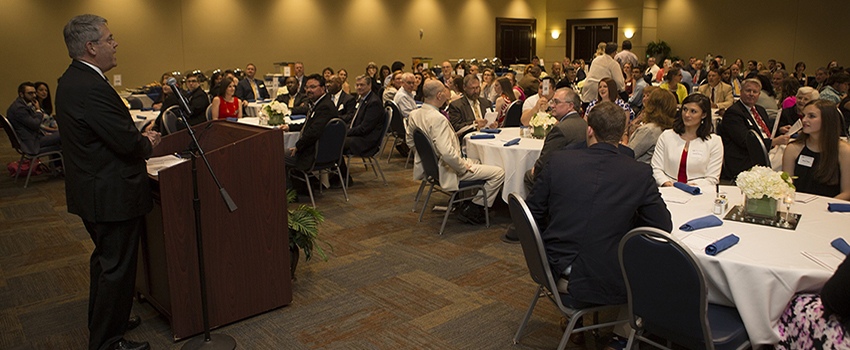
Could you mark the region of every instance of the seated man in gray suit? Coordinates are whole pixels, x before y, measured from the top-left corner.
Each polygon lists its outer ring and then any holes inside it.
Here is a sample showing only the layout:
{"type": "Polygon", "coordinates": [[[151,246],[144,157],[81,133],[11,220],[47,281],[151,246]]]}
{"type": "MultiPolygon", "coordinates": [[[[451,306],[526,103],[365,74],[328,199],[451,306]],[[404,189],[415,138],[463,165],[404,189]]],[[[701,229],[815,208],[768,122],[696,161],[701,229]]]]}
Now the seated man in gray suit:
{"type": "Polygon", "coordinates": [[[468,126],[473,124],[477,130],[486,126],[486,120],[484,117],[487,109],[491,107],[490,101],[480,97],[480,81],[476,75],[468,75],[463,78],[463,97],[456,100],[450,103],[448,108],[449,120],[453,128],[456,133],[468,126]]]}
{"type": "Polygon", "coordinates": [[[567,88],[560,88],[555,93],[549,103],[552,109],[550,114],[560,121],[546,136],[542,150],[533,168],[526,172],[524,180],[527,191],[530,192],[536,178],[542,171],[552,153],[572,144],[586,141],[587,123],[579,114],[577,110],[581,105],[581,99],[574,90],[567,88]]]}

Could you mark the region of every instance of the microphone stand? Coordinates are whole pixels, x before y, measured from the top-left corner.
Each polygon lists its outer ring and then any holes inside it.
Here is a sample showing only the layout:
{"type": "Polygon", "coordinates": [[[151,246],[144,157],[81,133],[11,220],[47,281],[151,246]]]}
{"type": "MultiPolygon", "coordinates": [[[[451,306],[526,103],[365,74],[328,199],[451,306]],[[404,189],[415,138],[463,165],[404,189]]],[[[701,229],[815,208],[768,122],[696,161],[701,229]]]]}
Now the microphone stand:
{"type": "MultiPolygon", "coordinates": [[[[199,196],[196,161],[197,157],[194,151],[190,150],[192,171],[193,205],[198,255],[201,298],[204,329],[204,338],[197,337],[186,342],[180,349],[185,350],[232,350],[236,348],[236,340],[227,334],[211,334],[210,329],[204,256],[201,223],[200,200],[199,196]]],[[[180,106],[178,119],[182,119],[192,140],[192,144],[205,163],[214,181],[218,187],[221,196],[231,213],[238,208],[219,181],[206,157],[186,116],[191,114],[191,110],[176,85],[169,84],[176,94],[180,106]]]]}

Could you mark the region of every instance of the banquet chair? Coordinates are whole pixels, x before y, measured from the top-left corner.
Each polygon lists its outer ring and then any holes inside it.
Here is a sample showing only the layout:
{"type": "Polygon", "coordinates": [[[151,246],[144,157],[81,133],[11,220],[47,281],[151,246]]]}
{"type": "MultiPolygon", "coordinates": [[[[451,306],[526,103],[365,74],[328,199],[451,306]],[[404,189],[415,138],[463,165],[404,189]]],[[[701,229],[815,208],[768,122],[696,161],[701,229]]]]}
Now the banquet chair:
{"type": "MultiPolygon", "coordinates": [[[[394,137],[393,145],[390,148],[387,161],[389,163],[393,150],[397,145],[406,143],[406,128],[404,122],[403,116],[396,103],[392,101],[388,101],[384,106],[391,108],[393,117],[391,118],[390,125],[391,136],[394,137]]],[[[412,150],[408,154],[405,164],[406,169],[412,155],[412,150]]]]}
{"type": "Polygon", "coordinates": [[[512,102],[508,108],[507,116],[505,118],[503,127],[517,127],[521,126],[522,107],[522,103],[519,100],[512,102]]]}
{"type": "Polygon", "coordinates": [[[663,349],[671,349],[642,336],[646,332],[690,349],[743,349],[750,345],[744,324],[736,308],[712,304],[707,302],[707,287],[703,271],[690,249],[669,234],[656,228],[638,227],[626,234],[620,242],[618,254],[628,293],[629,319],[632,329],[626,349],[630,349],[635,339],[663,349]]]}
{"type": "MultiPolygon", "coordinates": [[[[44,156],[51,156],[47,163],[50,165],[52,170],[56,161],[59,161],[64,169],[64,162],[60,146],[45,147],[44,149],[40,149],[39,152],[34,154],[25,152],[22,148],[20,139],[8,119],[4,116],[0,114],[0,120],[2,120],[2,126],[6,133],[12,146],[21,156],[18,162],[19,170],[21,163],[25,160],[30,160],[30,165],[24,187],[27,188],[31,176],[34,168],[38,165],[34,161],[44,156]]],[[[20,175],[21,171],[15,171],[15,182],[17,183],[18,178],[20,175]]]]}
{"type": "Polygon", "coordinates": [[[162,120],[162,125],[164,130],[163,135],[171,134],[177,131],[177,124],[179,121],[179,106],[175,105],[167,108],[163,113],[162,120]]]}
{"type": "Polygon", "coordinates": [[[128,109],[135,109],[139,110],[143,108],[143,104],[141,100],[139,98],[131,96],[127,98],[128,103],[130,104],[130,108],[128,109]]]}
{"type": "Polygon", "coordinates": [[[771,167],[771,164],[768,151],[761,136],[757,131],[750,129],[747,134],[745,144],[751,160],[755,161],[757,165],[771,167]]]}
{"type": "MultiPolygon", "coordinates": [[[[318,177],[317,173],[325,172],[330,173],[335,173],[339,176],[346,201],[350,200],[347,194],[346,186],[339,165],[342,160],[342,154],[347,127],[341,118],[333,118],[325,126],[323,134],[317,142],[313,164],[307,171],[295,170],[304,176],[299,176],[295,173],[292,173],[292,177],[303,181],[306,183],[313,207],[316,207],[314,196],[310,182],[309,176],[318,177]]],[[[320,192],[322,190],[320,184],[320,192]]]]}
{"type": "MultiPolygon", "coordinates": [[[[464,181],[459,181],[458,189],[454,191],[443,190],[440,181],[439,162],[432,142],[420,129],[414,130],[415,151],[418,153],[425,173],[425,177],[422,181],[416,196],[413,211],[415,212],[416,208],[426,185],[430,185],[428,192],[419,217],[419,222],[421,222],[426,208],[427,208],[431,193],[435,190],[439,192],[450,196],[449,200],[439,233],[441,236],[444,231],[447,220],[454,204],[468,200],[471,200],[479,196],[474,194],[466,197],[457,198],[458,194],[464,191],[480,189],[482,193],[482,197],[486,202],[487,195],[484,185],[486,180],[464,181]]],[[[486,227],[490,227],[489,218],[489,208],[485,205],[484,207],[485,211],[486,227]]]]}
{"type": "Polygon", "coordinates": [[[509,194],[509,208],[513,224],[516,230],[530,275],[538,287],[520,326],[513,340],[514,345],[518,343],[524,329],[528,322],[536,304],[540,297],[547,297],[569,321],[558,347],[558,350],[564,350],[571,334],[591,330],[627,323],[624,319],[575,328],[578,321],[586,314],[592,314],[596,316],[599,311],[616,310],[624,305],[601,305],[585,303],[574,299],[568,294],[559,292],[545,250],[538,226],[525,202],[516,192],[509,194]]]}
{"type": "Polygon", "coordinates": [[[388,183],[381,169],[377,158],[382,154],[386,144],[385,140],[387,137],[387,132],[389,128],[390,121],[393,116],[392,110],[388,105],[385,109],[385,121],[382,129],[381,136],[378,142],[378,147],[369,153],[363,154],[345,154],[348,166],[345,179],[347,185],[352,164],[361,164],[365,166],[371,166],[376,178],[377,178],[379,172],[386,187],[388,183]],[[352,157],[359,157],[364,161],[356,163],[352,163],[352,157]]]}
{"type": "Polygon", "coordinates": [[[212,104],[211,104],[206,108],[205,115],[207,121],[211,121],[212,119],[212,104]]]}

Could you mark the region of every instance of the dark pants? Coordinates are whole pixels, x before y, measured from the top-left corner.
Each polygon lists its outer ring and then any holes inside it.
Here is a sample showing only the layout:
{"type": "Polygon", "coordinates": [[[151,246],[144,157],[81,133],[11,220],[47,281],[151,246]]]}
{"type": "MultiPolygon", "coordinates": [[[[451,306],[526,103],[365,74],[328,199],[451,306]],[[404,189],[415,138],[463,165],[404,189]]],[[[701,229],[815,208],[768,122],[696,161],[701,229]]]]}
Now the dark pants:
{"type": "Polygon", "coordinates": [[[90,291],[88,315],[88,325],[90,333],[89,350],[108,349],[122,338],[131,312],[135,281],[139,238],[144,228],[144,215],[127,221],[98,223],[83,221],[95,245],[90,262],[90,291]]]}

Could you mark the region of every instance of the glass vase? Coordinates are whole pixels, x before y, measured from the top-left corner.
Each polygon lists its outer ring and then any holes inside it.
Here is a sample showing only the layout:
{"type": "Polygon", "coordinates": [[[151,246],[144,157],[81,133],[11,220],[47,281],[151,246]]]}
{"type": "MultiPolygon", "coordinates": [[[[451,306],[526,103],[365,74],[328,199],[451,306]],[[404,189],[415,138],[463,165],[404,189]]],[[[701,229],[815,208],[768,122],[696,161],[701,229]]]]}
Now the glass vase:
{"type": "Polygon", "coordinates": [[[745,215],[761,218],[774,218],[776,217],[778,202],[776,199],[766,196],[759,198],[754,198],[747,196],[744,203],[744,209],[745,215]]]}

